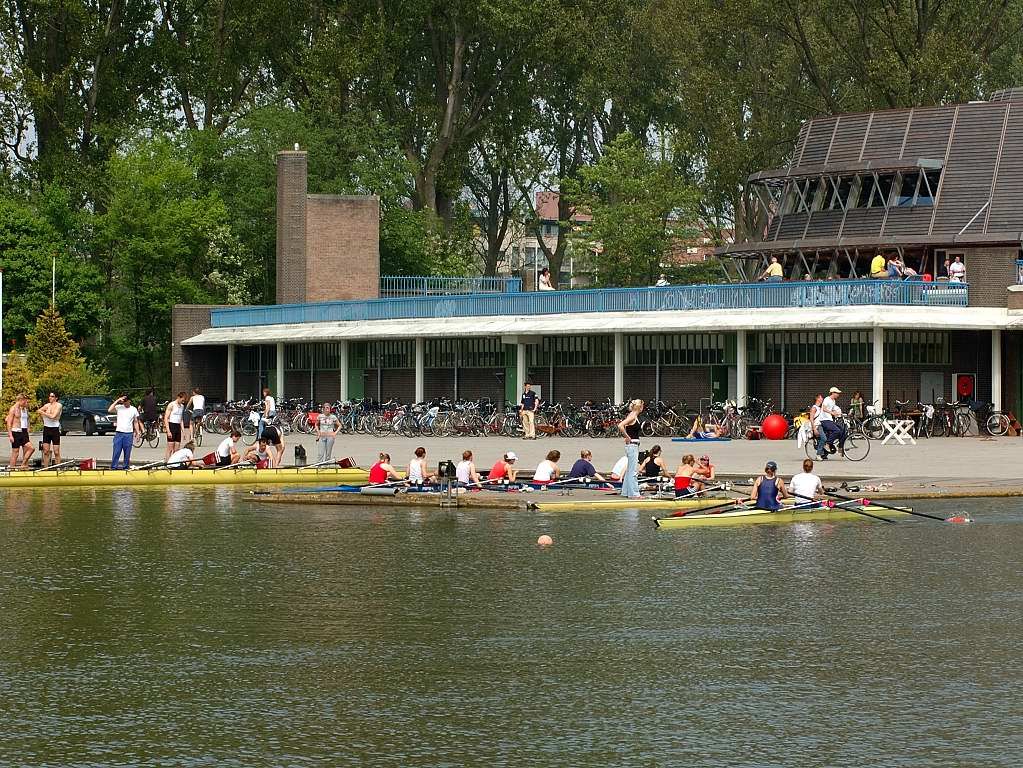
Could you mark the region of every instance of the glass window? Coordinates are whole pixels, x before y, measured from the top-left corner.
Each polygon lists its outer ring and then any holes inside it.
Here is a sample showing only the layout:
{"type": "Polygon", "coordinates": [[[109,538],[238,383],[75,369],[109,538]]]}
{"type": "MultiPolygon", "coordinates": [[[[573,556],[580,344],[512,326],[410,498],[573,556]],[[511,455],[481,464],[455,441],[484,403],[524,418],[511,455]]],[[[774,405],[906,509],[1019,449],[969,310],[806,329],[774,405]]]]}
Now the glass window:
{"type": "Polygon", "coordinates": [[[844,177],[837,180],[837,185],[833,179],[831,183],[832,192],[829,210],[842,210],[849,200],[852,184],[854,177],[844,177]]]}
{"type": "Polygon", "coordinates": [[[922,175],[916,204],[920,206],[933,206],[941,176],[941,170],[928,170],[922,175]]]}
{"type": "Polygon", "coordinates": [[[906,172],[901,174],[900,185],[896,203],[898,207],[913,206],[917,188],[920,180],[920,174],[916,172],[906,172]]]}
{"type": "Polygon", "coordinates": [[[852,207],[865,208],[869,206],[869,202],[875,190],[876,185],[873,175],[860,177],[859,195],[852,207]]]}
{"type": "Polygon", "coordinates": [[[895,178],[894,174],[884,174],[878,175],[873,195],[869,198],[868,207],[885,207],[890,199],[895,178]]]}

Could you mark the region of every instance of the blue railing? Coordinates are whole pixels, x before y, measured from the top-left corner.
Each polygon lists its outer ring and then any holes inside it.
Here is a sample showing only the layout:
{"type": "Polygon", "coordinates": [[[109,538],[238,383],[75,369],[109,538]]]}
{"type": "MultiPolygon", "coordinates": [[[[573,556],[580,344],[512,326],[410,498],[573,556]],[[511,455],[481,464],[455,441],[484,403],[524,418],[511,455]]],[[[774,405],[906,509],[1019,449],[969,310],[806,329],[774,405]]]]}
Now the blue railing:
{"type": "Polygon", "coordinates": [[[212,327],[224,327],[324,322],[487,316],[541,315],[571,313],[701,310],[741,310],[773,308],[859,306],[866,305],[968,307],[968,285],[887,280],[837,280],[833,281],[671,286],[660,288],[623,288],[417,297],[215,309],[211,311],[212,327]]]}
{"type": "Polygon", "coordinates": [[[521,278],[499,277],[439,277],[417,276],[381,276],[379,285],[381,298],[423,296],[458,295],[485,293],[517,293],[522,291],[522,282],[521,278]]]}
{"type": "Polygon", "coordinates": [[[1016,285],[1023,285],[1023,260],[1016,260],[1016,285]]]}

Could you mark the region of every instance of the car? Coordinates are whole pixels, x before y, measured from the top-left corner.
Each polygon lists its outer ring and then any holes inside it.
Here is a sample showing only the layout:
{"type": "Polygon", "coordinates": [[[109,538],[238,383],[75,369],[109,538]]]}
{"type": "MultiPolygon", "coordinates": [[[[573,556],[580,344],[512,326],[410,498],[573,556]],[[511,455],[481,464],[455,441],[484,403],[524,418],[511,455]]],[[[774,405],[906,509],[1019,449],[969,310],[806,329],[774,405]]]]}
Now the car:
{"type": "Polygon", "coordinates": [[[60,399],[63,409],[60,420],[61,433],[66,434],[72,431],[82,431],[87,435],[99,434],[104,435],[109,432],[113,432],[115,427],[114,417],[107,411],[112,401],[109,397],[99,395],[85,396],[69,396],[60,399]]]}

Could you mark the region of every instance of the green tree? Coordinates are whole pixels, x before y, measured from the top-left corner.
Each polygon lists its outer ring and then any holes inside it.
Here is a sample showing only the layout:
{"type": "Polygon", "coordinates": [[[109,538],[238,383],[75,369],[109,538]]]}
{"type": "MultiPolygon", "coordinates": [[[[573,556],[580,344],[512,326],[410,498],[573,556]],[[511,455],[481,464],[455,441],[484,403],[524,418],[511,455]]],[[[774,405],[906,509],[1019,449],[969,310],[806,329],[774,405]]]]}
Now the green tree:
{"type": "Polygon", "coordinates": [[[79,346],[67,331],[62,317],[55,308],[49,307],[37,319],[35,330],[27,335],[26,361],[35,380],[37,394],[42,398],[45,391],[54,391],[61,395],[71,393],[91,393],[101,391],[105,386],[105,376],[101,371],[87,363],[79,346]]]}
{"type": "Polygon", "coordinates": [[[595,256],[592,264],[597,282],[603,285],[650,285],[655,281],[674,244],[681,238],[693,236],[697,193],[684,182],[671,164],[655,159],[631,134],[623,134],[606,147],[603,157],[596,164],[581,169],[579,181],[565,181],[565,192],[593,215],[592,221],[579,230],[578,237],[595,256]]]}
{"type": "Polygon", "coordinates": [[[13,352],[7,353],[6,362],[3,367],[3,386],[0,390],[0,417],[5,419],[9,410],[18,394],[24,394],[29,398],[28,406],[33,415],[35,410],[39,405],[36,395],[36,383],[24,355],[13,352]]]}

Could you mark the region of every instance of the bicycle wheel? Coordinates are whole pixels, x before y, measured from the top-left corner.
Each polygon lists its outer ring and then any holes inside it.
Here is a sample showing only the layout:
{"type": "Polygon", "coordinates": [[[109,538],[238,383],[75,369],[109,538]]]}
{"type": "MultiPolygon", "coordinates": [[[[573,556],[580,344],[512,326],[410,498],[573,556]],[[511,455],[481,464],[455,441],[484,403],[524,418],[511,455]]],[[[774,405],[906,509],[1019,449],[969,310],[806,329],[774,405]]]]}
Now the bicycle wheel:
{"type": "Polygon", "coordinates": [[[202,446],[203,438],[203,431],[201,423],[195,423],[193,429],[192,439],[196,446],[202,446]]]}
{"type": "Polygon", "coordinates": [[[239,432],[240,431],[242,435],[241,439],[244,444],[251,446],[256,442],[257,436],[257,426],[247,419],[240,426],[239,432]]]}
{"type": "Polygon", "coordinates": [[[819,459],[816,450],[816,439],[812,435],[806,442],[804,447],[807,458],[815,461],[819,459]]]}
{"type": "Polygon", "coordinates": [[[145,434],[144,432],[140,434],[135,434],[133,438],[133,448],[140,448],[142,445],[145,438],[145,434]]]}
{"type": "Polygon", "coordinates": [[[862,461],[869,454],[870,448],[870,441],[861,430],[860,432],[850,432],[846,439],[844,451],[845,457],[851,461],[862,461]]]}
{"type": "Polygon", "coordinates": [[[993,436],[1004,436],[1007,432],[1009,428],[1009,421],[1008,417],[1001,413],[991,413],[986,422],[985,427],[988,433],[993,436]]]}
{"type": "Polygon", "coordinates": [[[143,437],[147,441],[150,448],[158,448],[160,441],[160,432],[154,429],[146,433],[145,433],[143,437]]]}
{"type": "Polygon", "coordinates": [[[871,416],[862,423],[861,432],[866,438],[875,440],[880,439],[884,436],[884,419],[880,416],[871,416]]]}

